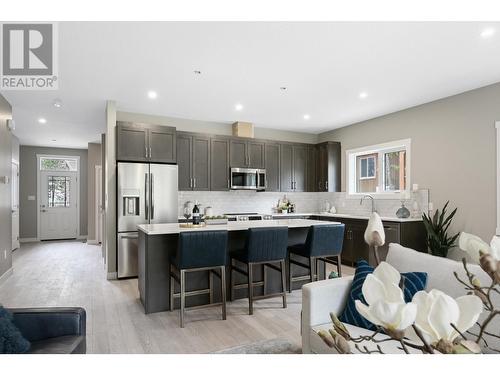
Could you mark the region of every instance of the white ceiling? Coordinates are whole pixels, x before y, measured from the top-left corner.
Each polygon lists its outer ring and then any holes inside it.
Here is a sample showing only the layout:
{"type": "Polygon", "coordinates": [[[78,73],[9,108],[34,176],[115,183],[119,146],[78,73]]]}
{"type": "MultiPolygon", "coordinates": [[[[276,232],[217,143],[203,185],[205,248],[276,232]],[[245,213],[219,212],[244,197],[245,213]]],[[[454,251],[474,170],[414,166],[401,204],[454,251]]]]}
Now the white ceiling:
{"type": "Polygon", "coordinates": [[[98,140],[105,127],[104,120],[105,100],[116,100],[119,110],[210,121],[233,122],[237,120],[253,122],[256,126],[316,133],[347,125],[500,81],[500,24],[478,23],[211,23],[94,23],[65,22],[59,25],[59,90],[39,92],[27,91],[2,91],[13,106],[18,136],[23,144],[63,147],[86,147],[87,142],[98,140]],[[494,27],[499,32],[489,39],[482,38],[479,33],[486,27],[494,27]],[[158,97],[155,101],[147,98],[148,89],[157,91],[158,97]],[[52,104],[56,98],[62,99],[63,106],[57,110],[52,104]],[[47,118],[47,124],[41,125],[36,121],[40,117],[47,118]],[[242,111],[234,111],[237,102],[244,106],[242,111]],[[368,95],[366,99],[359,99],[359,93],[365,91],[368,95]],[[310,115],[309,121],[302,118],[306,114],[310,115]],[[194,74],[193,70],[200,70],[202,74],[194,74]]]}

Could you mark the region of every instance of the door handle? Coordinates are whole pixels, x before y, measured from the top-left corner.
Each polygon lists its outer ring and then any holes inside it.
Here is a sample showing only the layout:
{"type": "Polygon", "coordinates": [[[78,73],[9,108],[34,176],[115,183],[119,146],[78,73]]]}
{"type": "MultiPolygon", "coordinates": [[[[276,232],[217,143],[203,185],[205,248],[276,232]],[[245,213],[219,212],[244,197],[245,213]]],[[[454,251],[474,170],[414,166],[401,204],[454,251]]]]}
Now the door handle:
{"type": "Polygon", "coordinates": [[[148,206],[149,202],[148,196],[149,198],[148,189],[149,191],[148,177],[148,173],[146,173],[145,176],[145,219],[148,220],[149,220],[149,213],[148,206]]]}
{"type": "Polygon", "coordinates": [[[151,183],[150,181],[151,189],[151,219],[154,219],[154,183],[154,174],[151,173],[151,183]]]}

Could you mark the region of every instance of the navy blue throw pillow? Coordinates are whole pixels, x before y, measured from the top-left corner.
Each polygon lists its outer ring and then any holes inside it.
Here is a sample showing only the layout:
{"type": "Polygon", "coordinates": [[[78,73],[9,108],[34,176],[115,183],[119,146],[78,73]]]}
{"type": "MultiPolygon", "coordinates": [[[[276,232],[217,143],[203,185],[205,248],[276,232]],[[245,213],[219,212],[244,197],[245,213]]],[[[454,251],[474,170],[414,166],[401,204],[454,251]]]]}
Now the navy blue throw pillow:
{"type": "MultiPolygon", "coordinates": [[[[360,315],[355,306],[355,301],[359,300],[366,304],[367,304],[362,293],[362,286],[368,274],[372,274],[375,269],[364,260],[356,262],[356,270],[346,306],[339,318],[342,322],[374,331],[375,331],[377,327],[360,315]]],[[[403,292],[405,301],[410,302],[415,294],[419,291],[424,290],[427,284],[427,273],[423,272],[410,272],[401,274],[404,281],[404,287],[403,292]]]]}
{"type": "Polygon", "coordinates": [[[30,342],[25,339],[22,335],[18,328],[14,325],[13,320],[12,314],[0,305],[0,354],[15,354],[24,353],[28,351],[30,347],[30,342]]]}

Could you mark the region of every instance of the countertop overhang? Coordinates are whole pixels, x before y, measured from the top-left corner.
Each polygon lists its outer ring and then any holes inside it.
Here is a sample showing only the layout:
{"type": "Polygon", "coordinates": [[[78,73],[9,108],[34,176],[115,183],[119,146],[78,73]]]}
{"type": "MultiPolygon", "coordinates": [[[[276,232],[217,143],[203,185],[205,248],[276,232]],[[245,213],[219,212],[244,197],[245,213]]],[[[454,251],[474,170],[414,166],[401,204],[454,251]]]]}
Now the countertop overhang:
{"type": "Polygon", "coordinates": [[[237,231],[246,230],[250,228],[255,228],[281,226],[291,228],[305,228],[314,225],[337,225],[341,224],[340,222],[330,221],[325,221],[305,219],[281,219],[277,220],[242,221],[227,222],[227,224],[219,225],[208,225],[197,228],[182,228],[179,223],[147,224],[142,224],[137,226],[138,229],[148,235],[177,234],[181,232],[218,230],[237,231]]]}

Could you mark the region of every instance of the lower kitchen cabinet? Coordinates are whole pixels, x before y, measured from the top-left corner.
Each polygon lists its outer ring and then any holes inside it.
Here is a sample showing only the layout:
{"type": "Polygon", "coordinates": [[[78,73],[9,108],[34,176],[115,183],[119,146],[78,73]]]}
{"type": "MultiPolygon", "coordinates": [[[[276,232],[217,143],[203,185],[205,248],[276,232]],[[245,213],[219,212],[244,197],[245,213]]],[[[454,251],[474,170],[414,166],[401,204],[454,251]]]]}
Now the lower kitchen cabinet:
{"type": "MultiPolygon", "coordinates": [[[[345,226],[344,240],[342,254],[342,263],[354,267],[356,262],[363,259],[369,262],[373,267],[376,264],[373,249],[368,246],[364,240],[364,234],[368,220],[366,219],[358,219],[331,217],[314,216],[313,218],[317,220],[332,221],[342,222],[345,226]]],[[[377,249],[381,260],[385,260],[387,255],[388,249],[390,243],[397,243],[410,248],[423,252],[427,252],[426,237],[426,231],[422,221],[402,222],[383,221],[385,236],[385,245],[377,249]]]]}

